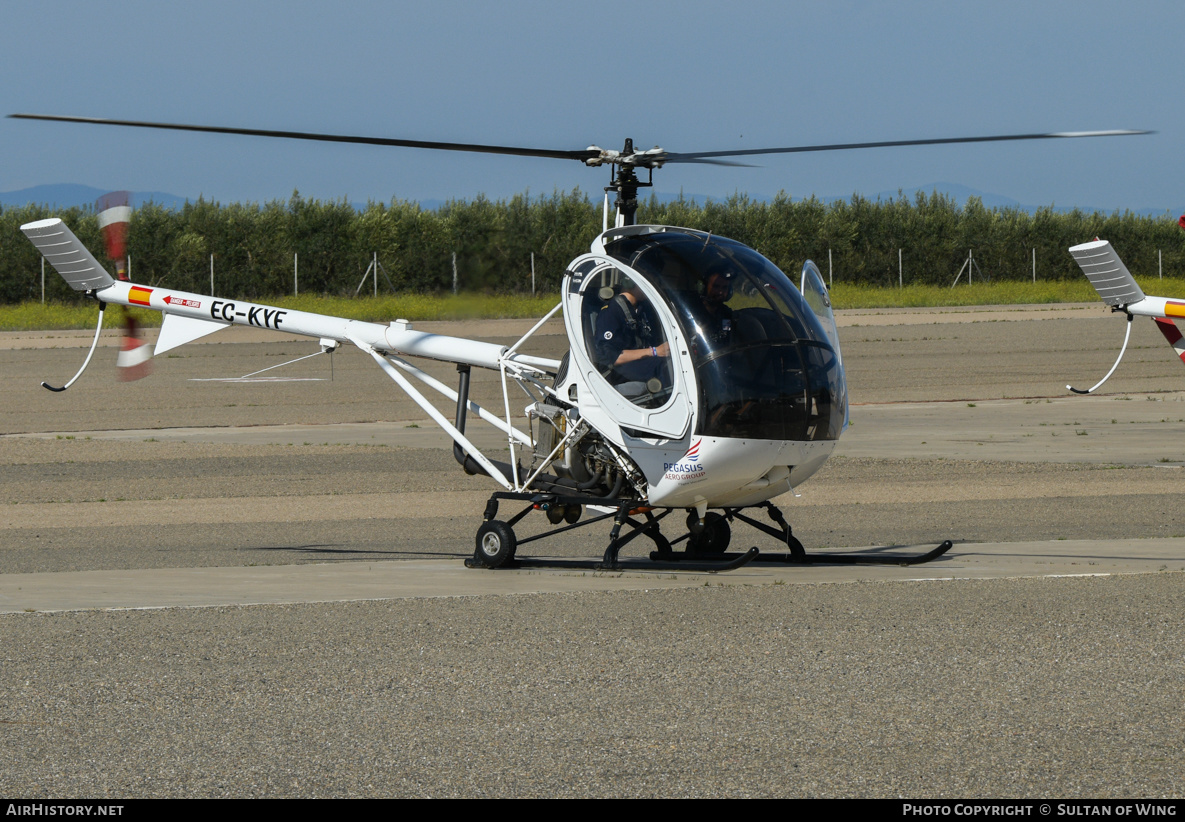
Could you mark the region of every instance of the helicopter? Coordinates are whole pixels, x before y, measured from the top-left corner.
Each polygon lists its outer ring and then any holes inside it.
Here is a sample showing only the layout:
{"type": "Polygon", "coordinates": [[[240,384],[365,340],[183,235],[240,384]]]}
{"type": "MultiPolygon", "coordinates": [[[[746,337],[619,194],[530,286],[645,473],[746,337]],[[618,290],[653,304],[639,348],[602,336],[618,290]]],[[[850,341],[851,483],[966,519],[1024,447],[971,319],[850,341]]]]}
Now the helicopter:
{"type": "Polygon", "coordinates": [[[854,564],[915,564],[936,560],[953,546],[949,539],[922,553],[808,553],[772,499],[794,490],[824,465],[849,424],[849,401],[838,332],[827,288],[815,263],[806,260],[796,283],[767,258],[739,242],[694,229],[636,223],[639,188],[653,186],[653,170],[681,162],[741,166],[736,157],[834,150],[1145,134],[1129,130],[1020,134],[680,153],[658,148],[638,150],[628,138],[619,152],[594,146],[571,151],[47,115],[13,114],[14,118],[564,159],[611,170],[604,197],[602,231],[562,274],[560,303],[511,346],[417,331],[406,319],[383,325],[132,283],[112,277],[58,218],[27,223],[21,229],[74,289],[99,303],[95,340],[80,371],[63,391],[86,369],[98,339],[105,303],[150,308],[165,315],[153,354],[160,354],[234,324],[314,337],[326,353],[348,344],[366,353],[453,441],[453,456],[467,473],[487,475],[499,487],[486,504],[467,566],[488,568],[558,565],[610,570],[653,568],[727,571],[755,562],[854,564]],[[518,556],[520,545],[611,520],[609,540],[602,557],[589,563],[518,556]],[[560,360],[526,355],[519,349],[556,314],[562,312],[569,350],[560,360]],[[500,373],[503,408],[483,408],[468,396],[472,367],[500,373]],[[505,435],[510,459],[494,460],[465,434],[472,415],[505,435]],[[732,523],[740,521],[772,537],[785,550],[729,552],[732,523]],[[455,363],[459,375],[455,390],[410,362],[409,356],[455,363]],[[520,539],[513,528],[533,511],[544,513],[551,529],[520,539]],[[643,535],[654,545],[647,557],[621,557],[622,548],[643,535]],[[451,421],[424,394],[428,388],[456,407],[451,421]],[[662,534],[662,524],[686,514],[675,539],[662,534]],[[498,518],[506,502],[519,507],[510,517],[498,518]],[[770,523],[754,518],[755,509],[764,509],[770,523]],[[616,193],[614,216],[610,217],[609,194],[616,193]]]}

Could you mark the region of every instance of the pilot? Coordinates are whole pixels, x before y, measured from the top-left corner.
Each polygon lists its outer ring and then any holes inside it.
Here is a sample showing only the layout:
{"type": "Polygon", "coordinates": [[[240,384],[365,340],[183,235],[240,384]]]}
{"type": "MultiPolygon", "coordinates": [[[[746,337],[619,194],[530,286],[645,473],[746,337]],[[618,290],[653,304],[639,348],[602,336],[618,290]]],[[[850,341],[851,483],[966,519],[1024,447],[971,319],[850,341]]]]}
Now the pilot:
{"type": "Polygon", "coordinates": [[[612,299],[598,314],[595,326],[595,353],[597,362],[603,368],[610,369],[607,379],[621,390],[629,384],[645,384],[656,377],[663,385],[669,385],[669,343],[663,340],[642,290],[636,284],[629,284],[626,289],[612,299]]]}

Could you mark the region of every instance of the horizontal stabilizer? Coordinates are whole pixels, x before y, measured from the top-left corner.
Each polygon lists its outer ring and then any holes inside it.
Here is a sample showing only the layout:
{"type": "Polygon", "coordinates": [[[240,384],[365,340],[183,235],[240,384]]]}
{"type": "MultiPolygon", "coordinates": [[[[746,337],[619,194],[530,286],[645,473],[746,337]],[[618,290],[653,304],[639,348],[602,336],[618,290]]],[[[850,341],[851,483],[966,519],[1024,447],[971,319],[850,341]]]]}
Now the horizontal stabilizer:
{"type": "Polygon", "coordinates": [[[1130,305],[1144,299],[1145,295],[1107,240],[1096,240],[1069,248],[1069,250],[1095,289],[1106,304],[1114,307],[1130,305]]]}
{"type": "Polygon", "coordinates": [[[29,223],[21,226],[22,231],[73,289],[77,291],[97,290],[107,287],[116,282],[66,225],[57,217],[29,223]]]}
{"type": "Polygon", "coordinates": [[[171,314],[165,314],[154,352],[154,356],[168,351],[229,326],[229,324],[171,314]]]}

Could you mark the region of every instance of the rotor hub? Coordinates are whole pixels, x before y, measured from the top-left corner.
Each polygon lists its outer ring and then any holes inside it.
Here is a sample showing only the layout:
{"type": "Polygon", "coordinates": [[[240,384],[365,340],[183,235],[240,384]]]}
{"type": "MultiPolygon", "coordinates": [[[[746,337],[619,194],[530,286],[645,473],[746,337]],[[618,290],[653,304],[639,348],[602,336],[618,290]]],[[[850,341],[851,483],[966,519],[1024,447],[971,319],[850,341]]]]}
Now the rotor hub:
{"type": "Polygon", "coordinates": [[[668,153],[660,147],[656,146],[651,149],[643,151],[634,150],[632,138],[626,138],[624,146],[621,151],[606,149],[591,144],[586,150],[592,155],[583,162],[590,167],[597,167],[607,164],[635,168],[639,167],[648,169],[661,168],[668,158],[668,153]]]}

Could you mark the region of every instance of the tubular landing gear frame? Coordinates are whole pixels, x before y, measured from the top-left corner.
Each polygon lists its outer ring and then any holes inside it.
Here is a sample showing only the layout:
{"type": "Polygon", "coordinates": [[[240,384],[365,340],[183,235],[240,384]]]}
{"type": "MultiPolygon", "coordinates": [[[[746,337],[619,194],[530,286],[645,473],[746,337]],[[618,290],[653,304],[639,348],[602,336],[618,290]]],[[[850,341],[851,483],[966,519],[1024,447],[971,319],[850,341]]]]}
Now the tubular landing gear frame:
{"type": "Polygon", "coordinates": [[[610,571],[638,569],[722,572],[735,569],[752,562],[795,564],[877,564],[910,565],[933,561],[953,547],[949,539],[924,554],[838,553],[808,554],[791,529],[780,510],[770,502],[761,503],[773,525],[748,517],[741,508],[724,508],[723,513],[709,512],[702,524],[693,512],[687,517],[687,533],[670,541],[660,531],[661,521],[680,509],[649,507],[638,501],[553,493],[497,492],[488,499],[482,526],[478,529],[474,556],[464,561],[468,568],[555,567],[610,571]],[[518,546],[612,519],[609,544],[600,561],[553,558],[517,558],[518,546]],[[726,550],[731,537],[730,521],[739,520],[773,537],[789,549],[782,553],[761,553],[757,547],[731,554],[726,550]],[[564,521],[568,524],[519,540],[512,528],[534,510],[544,512],[554,526],[564,521]],[[655,545],[648,558],[620,558],[620,550],[639,536],[645,536],[655,545]],[[497,520],[500,501],[525,502],[526,506],[508,520],[497,520]],[[581,505],[610,510],[580,521],[581,505]],[[687,541],[684,550],[675,550],[675,546],[687,541]]]}

